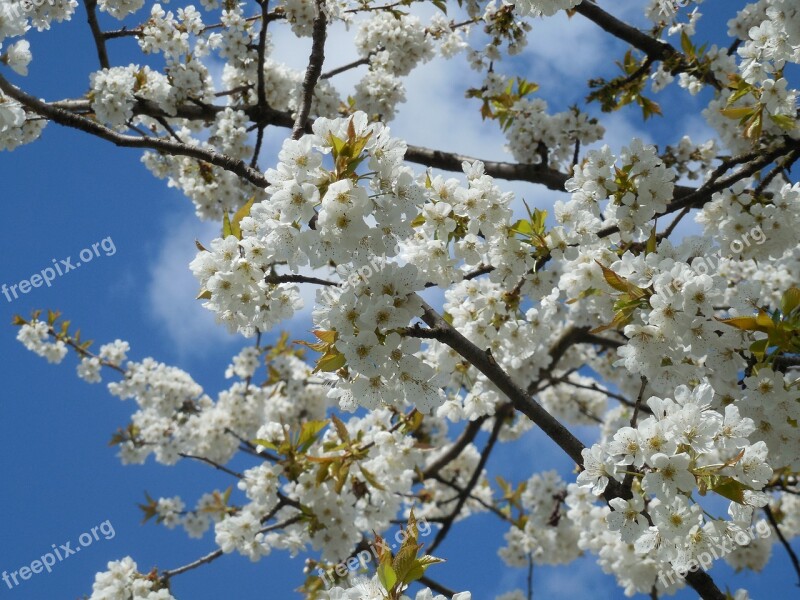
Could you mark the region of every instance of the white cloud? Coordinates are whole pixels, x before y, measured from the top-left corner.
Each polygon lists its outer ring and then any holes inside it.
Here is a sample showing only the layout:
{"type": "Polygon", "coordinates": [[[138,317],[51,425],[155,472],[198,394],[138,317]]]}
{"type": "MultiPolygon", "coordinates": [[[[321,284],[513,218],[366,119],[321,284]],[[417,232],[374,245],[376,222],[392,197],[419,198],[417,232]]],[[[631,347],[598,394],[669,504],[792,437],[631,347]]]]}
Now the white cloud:
{"type": "Polygon", "coordinates": [[[524,65],[523,74],[544,87],[546,93],[567,96],[572,103],[582,99],[588,78],[594,75],[606,64],[610,64],[613,54],[612,49],[619,45],[614,39],[592,22],[577,15],[569,18],[564,11],[553,17],[533,22],[533,29],[528,35],[528,46],[520,57],[525,61],[515,60],[515,68],[524,65]]]}
{"type": "Polygon", "coordinates": [[[565,567],[539,570],[540,577],[535,577],[535,588],[541,596],[548,598],[564,598],[619,597],[619,589],[614,583],[613,577],[603,574],[601,569],[596,563],[596,557],[589,555],[565,567]]]}
{"type": "Polygon", "coordinates": [[[148,313],[158,324],[163,335],[169,339],[178,358],[203,356],[217,349],[220,344],[232,345],[242,340],[229,334],[224,326],[216,324],[213,313],[202,307],[202,301],[196,300],[198,285],[188,266],[198,252],[192,240],[208,241],[219,235],[218,224],[199,222],[193,214],[184,214],[167,222],[164,236],[156,257],[149,267],[149,280],[147,284],[146,301],[150,309],[148,313]]]}

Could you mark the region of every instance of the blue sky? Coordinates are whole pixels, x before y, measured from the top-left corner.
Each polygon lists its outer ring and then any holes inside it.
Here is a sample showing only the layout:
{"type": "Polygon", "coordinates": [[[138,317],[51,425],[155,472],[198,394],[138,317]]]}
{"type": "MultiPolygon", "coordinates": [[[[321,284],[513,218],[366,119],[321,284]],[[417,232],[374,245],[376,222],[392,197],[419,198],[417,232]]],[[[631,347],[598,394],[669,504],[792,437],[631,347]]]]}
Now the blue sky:
{"type": "MultiPolygon", "coordinates": [[[[0,156],[0,193],[6,219],[0,240],[0,283],[13,284],[68,256],[111,236],[117,251],[113,256],[102,256],[11,303],[0,297],[0,370],[4,384],[0,407],[1,468],[2,472],[0,570],[15,571],[52,549],[109,520],[115,532],[113,539],[98,541],[12,590],[0,582],[0,598],[71,599],[90,592],[93,575],[108,562],[130,554],[142,569],[178,567],[214,549],[213,536],[190,541],[182,531],[140,524],[141,514],[136,506],[147,490],[153,496],[181,495],[191,505],[204,491],[230,486],[231,480],[199,464],[122,466],[107,443],[114,430],[127,423],[133,407],[110,396],[103,385],[89,386],[75,377],[73,356],[55,368],[22,348],[10,323],[13,313],[27,314],[34,308],[57,308],[89,337],[103,343],[119,338],[129,341],[133,360],[149,356],[185,369],[213,395],[226,386],[223,370],[243,342],[213,325],[213,317],[194,300],[196,285],[186,266],[195,253],[193,239],[210,240],[219,227],[196,221],[190,201],[149,175],[139,161],[140,152],[115,147],[77,132],[50,125],[38,142],[0,156]]],[[[421,68],[408,82],[408,100],[391,129],[414,144],[427,145],[490,159],[506,159],[502,137],[493,123],[480,123],[477,103],[463,100],[463,90],[479,81],[459,62],[436,61],[421,68]]],[[[535,25],[530,49],[512,65],[541,86],[554,111],[583,99],[588,74],[614,73],[602,63],[621,56],[625,49],[582,18],[560,17],[535,25]]],[[[277,552],[256,564],[234,554],[174,580],[173,591],[180,600],[209,600],[234,595],[238,598],[290,598],[302,579],[302,561],[277,552]]],[[[438,552],[450,561],[430,574],[456,589],[468,589],[480,600],[524,584],[525,572],[507,569],[495,554],[505,529],[486,515],[464,521],[438,552]]],[[[83,95],[97,59],[80,6],[75,20],[29,36],[34,57],[29,78],[13,78],[31,92],[49,100],[83,95]]],[[[539,598],[622,597],[621,592],[589,557],[566,568],[537,568],[534,587],[539,598]]],[[[568,477],[572,465],[543,437],[532,432],[521,444],[500,448],[490,461],[490,470],[517,481],[536,471],[557,468],[568,477]]],[[[674,144],[685,132],[702,141],[709,131],[696,114],[703,100],[676,91],[660,99],[669,115],[648,125],[649,141],[674,144]]],[[[711,573],[735,587],[746,586],[758,597],[775,590],[795,590],[786,555],[776,546],[774,559],[763,575],[732,574],[725,564],[716,564],[711,573]]],[[[707,0],[701,30],[705,40],[725,33],[728,11],[745,3],[707,0]]],[[[643,126],[633,108],[606,119],[609,144],[620,147],[643,126]]],[[[278,58],[300,67],[308,45],[294,43],[282,51],[290,36],[278,33],[274,40],[278,58]]],[[[507,186],[539,207],[551,205],[558,195],[516,182],[507,186]]],[[[328,66],[343,64],[352,58],[343,29],[333,33],[328,66]]],[[[126,41],[109,46],[113,65],[142,60],[138,50],[126,41]]],[[[285,130],[270,129],[261,168],[271,167],[285,130]]],[[[307,327],[302,318],[291,325],[298,338],[307,327]]],[[[591,431],[578,432],[584,442],[591,442],[591,431]]]]}

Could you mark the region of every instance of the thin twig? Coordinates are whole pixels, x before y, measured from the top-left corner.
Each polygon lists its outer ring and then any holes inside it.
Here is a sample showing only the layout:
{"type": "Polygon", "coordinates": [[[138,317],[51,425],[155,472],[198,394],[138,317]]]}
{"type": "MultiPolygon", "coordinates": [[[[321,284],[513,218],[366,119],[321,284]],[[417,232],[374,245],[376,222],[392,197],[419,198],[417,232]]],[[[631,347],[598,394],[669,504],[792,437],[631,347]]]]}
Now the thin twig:
{"type": "Polygon", "coordinates": [[[631,418],[630,425],[632,428],[636,428],[638,416],[647,384],[647,379],[642,375],[640,389],[635,402],[633,414],[631,418]]]}
{"type": "Polygon", "coordinates": [[[800,586],[800,561],[797,555],[782,532],[771,508],[768,503],[763,509],[769,521],[786,551],[797,575],[798,575],[798,586],[800,586]]]}
{"type": "Polygon", "coordinates": [[[369,64],[372,54],[369,55],[369,56],[356,60],[352,62],[331,70],[325,73],[320,75],[320,79],[323,80],[331,78],[337,75],[363,65],[369,64]]]}
{"type": "MultiPolygon", "coordinates": [[[[482,473],[490,455],[498,439],[501,428],[502,429],[508,410],[499,410],[495,416],[495,423],[486,445],[468,483],[464,489],[463,493],[459,494],[456,506],[443,523],[442,528],[438,531],[437,535],[427,552],[432,554],[445,538],[451,528],[453,523],[461,511],[468,498],[478,481],[482,473]]],[[[507,404],[506,409],[510,408],[507,404]]]]}
{"type": "Polygon", "coordinates": [[[213,467],[237,478],[242,480],[243,475],[209,459],[205,457],[201,456],[193,455],[185,453],[179,453],[179,457],[180,456],[184,458],[196,460],[207,464],[213,467]]]}
{"type": "Polygon", "coordinates": [[[194,569],[211,562],[223,555],[222,549],[218,549],[203,557],[181,567],[175,569],[164,571],[161,575],[161,579],[166,582],[172,577],[194,569]]]}

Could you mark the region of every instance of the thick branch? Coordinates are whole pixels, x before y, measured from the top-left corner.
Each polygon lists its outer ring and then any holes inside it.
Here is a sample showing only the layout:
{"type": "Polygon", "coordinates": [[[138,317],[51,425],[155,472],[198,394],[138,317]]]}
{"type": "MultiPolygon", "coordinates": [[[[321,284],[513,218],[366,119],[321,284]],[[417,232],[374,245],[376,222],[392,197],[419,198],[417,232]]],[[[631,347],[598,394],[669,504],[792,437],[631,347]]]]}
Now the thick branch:
{"type": "Polygon", "coordinates": [[[97,0],[86,0],[85,4],[87,13],[87,20],[91,30],[96,46],[99,62],[102,68],[106,69],[110,68],[110,64],[105,43],[106,38],[100,28],[97,16],[97,0]]]}
{"type": "MultiPolygon", "coordinates": [[[[565,184],[570,176],[559,171],[541,166],[492,161],[483,161],[485,172],[493,177],[506,180],[523,181],[539,184],[556,191],[564,191],[565,184]]],[[[408,161],[439,169],[448,171],[461,172],[463,161],[472,162],[478,159],[453,153],[413,146],[408,146],[405,157],[408,161]]]]}
{"type": "MultiPolygon", "coordinates": [[[[516,181],[523,181],[542,185],[556,191],[564,191],[564,185],[570,176],[557,170],[540,166],[496,161],[489,161],[474,157],[409,145],[405,155],[407,161],[447,171],[460,172],[464,161],[472,163],[479,160],[484,163],[485,172],[495,178],[516,181]]],[[[133,115],[158,116],[212,122],[216,115],[227,107],[200,103],[179,105],[174,115],[169,115],[152,101],[140,100],[133,107],[133,115]]],[[[261,109],[257,106],[240,105],[230,107],[244,112],[256,123],[293,128],[294,122],[290,113],[278,111],[269,108],[261,109]]],[[[51,105],[76,113],[88,113],[92,111],[88,99],[54,101],[51,105]]],[[[680,191],[692,192],[694,188],[675,188],[680,191]]],[[[307,123],[306,132],[311,130],[310,123],[307,123]]]]}
{"type": "Polygon", "coordinates": [[[300,107],[295,118],[291,138],[297,140],[303,135],[308,121],[315,87],[320,77],[325,56],[324,49],[327,33],[327,17],[325,9],[324,0],[316,0],[315,15],[312,37],[312,48],[302,88],[303,93],[300,107]]]}
{"type": "Polygon", "coordinates": [[[582,465],[582,451],[585,447],[576,437],[534,400],[530,399],[528,395],[498,364],[490,354],[476,346],[442,318],[439,314],[420,298],[424,311],[423,320],[436,334],[436,338],[452,348],[481,372],[508,397],[515,409],[526,415],[568,454],[577,464],[582,465]]]}
{"type": "Polygon", "coordinates": [[[676,49],[667,43],[656,39],[618,19],[602,9],[596,3],[585,0],[573,9],[595,23],[608,33],[644,52],[650,58],[654,60],[664,60],[679,53],[676,49]]]}
{"type": "Polygon", "coordinates": [[[80,130],[111,142],[118,146],[156,150],[171,155],[186,156],[210,163],[236,174],[257,187],[266,187],[269,183],[262,173],[250,167],[242,161],[213,151],[194,146],[160,138],[146,137],[135,137],[121,134],[93,120],[56,106],[50,105],[22,91],[0,75],[0,90],[34,112],[61,125],[80,130]]]}
{"type": "MultiPolygon", "coordinates": [[[[597,24],[604,30],[614,36],[640,50],[646,54],[650,63],[655,60],[666,61],[673,58],[678,59],[670,65],[673,74],[686,70],[690,63],[684,55],[667,42],[657,39],[622,21],[600,8],[597,4],[589,0],[585,0],[576,7],[575,11],[597,24]]],[[[709,75],[702,78],[704,82],[718,89],[723,88],[713,75],[709,75]]]]}

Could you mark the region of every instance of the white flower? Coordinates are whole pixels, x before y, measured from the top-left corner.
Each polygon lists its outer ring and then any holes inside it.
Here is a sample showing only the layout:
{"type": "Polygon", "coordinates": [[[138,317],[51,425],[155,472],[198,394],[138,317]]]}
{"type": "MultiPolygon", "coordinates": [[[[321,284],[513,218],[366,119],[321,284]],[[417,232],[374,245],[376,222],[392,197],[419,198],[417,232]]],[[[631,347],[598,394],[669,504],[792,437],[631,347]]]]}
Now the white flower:
{"type": "Polygon", "coordinates": [[[596,444],[589,448],[583,448],[582,453],[584,470],[577,476],[577,482],[580,486],[587,487],[591,487],[593,494],[597,496],[601,495],[608,485],[610,477],[614,477],[616,469],[612,459],[607,454],[604,448],[600,444],[596,444]]]}
{"type": "Polygon", "coordinates": [[[80,378],[90,383],[99,383],[101,380],[100,370],[101,372],[101,364],[99,358],[95,357],[84,357],[79,364],[77,368],[77,373],[80,378]]]}
{"type": "Polygon", "coordinates": [[[689,492],[695,487],[696,483],[694,476],[688,470],[690,459],[689,455],[684,453],[671,456],[661,453],[657,453],[649,458],[648,464],[656,469],[647,473],[642,482],[643,489],[649,493],[659,497],[672,498],[680,491],[689,492]]]}
{"type": "Polygon", "coordinates": [[[20,75],[28,75],[28,64],[32,61],[32,56],[30,50],[30,43],[26,40],[21,40],[8,47],[7,54],[7,65],[20,75]]]}
{"type": "Polygon", "coordinates": [[[606,517],[610,531],[620,530],[622,542],[630,543],[634,542],[648,527],[648,523],[642,512],[644,508],[644,503],[642,497],[635,493],[630,500],[626,500],[619,498],[612,498],[609,503],[613,510],[606,517]]]}
{"type": "Polygon", "coordinates": [[[15,101],[0,94],[0,133],[4,132],[13,128],[21,127],[25,120],[25,113],[21,105],[15,101]]]}

